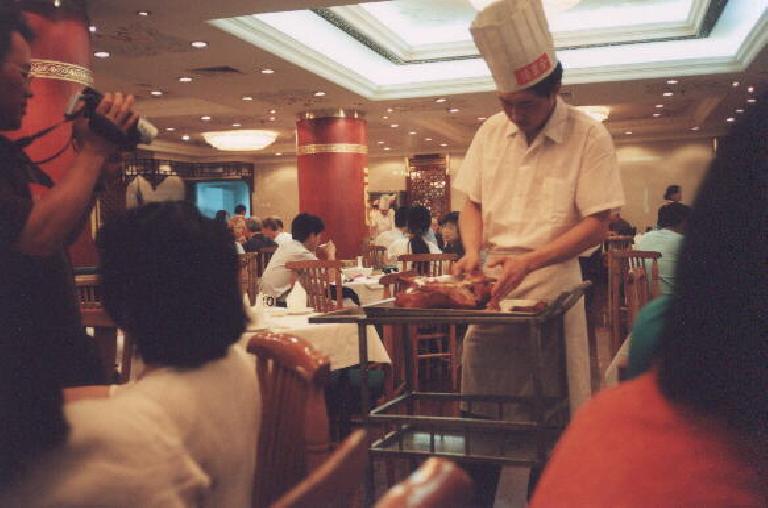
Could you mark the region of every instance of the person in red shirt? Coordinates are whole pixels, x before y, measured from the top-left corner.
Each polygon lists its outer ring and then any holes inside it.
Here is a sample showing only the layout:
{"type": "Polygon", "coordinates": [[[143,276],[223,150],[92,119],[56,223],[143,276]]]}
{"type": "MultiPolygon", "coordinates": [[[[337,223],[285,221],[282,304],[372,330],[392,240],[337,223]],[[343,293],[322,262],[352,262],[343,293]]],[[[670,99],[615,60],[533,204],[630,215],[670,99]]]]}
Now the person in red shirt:
{"type": "Polygon", "coordinates": [[[768,503],[768,269],[768,105],[764,96],[744,121],[720,144],[717,155],[696,199],[678,264],[676,287],[670,312],[661,336],[652,371],[631,382],[601,393],[580,410],[556,447],[533,496],[530,507],[573,506],[712,506],[767,507],[768,503]]]}

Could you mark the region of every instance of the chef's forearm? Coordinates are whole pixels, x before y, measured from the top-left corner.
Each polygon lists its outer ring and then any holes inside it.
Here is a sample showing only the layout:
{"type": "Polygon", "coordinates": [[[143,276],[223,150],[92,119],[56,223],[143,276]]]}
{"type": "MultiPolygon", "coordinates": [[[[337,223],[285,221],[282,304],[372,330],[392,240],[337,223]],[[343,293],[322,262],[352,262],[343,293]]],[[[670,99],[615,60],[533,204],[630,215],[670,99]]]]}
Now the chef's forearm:
{"type": "Polygon", "coordinates": [[[574,258],[587,249],[603,241],[607,235],[609,219],[609,210],[585,218],[558,238],[546,245],[526,255],[529,259],[531,271],[574,258]]]}
{"type": "Polygon", "coordinates": [[[478,256],[481,246],[483,233],[482,214],[482,209],[480,204],[467,199],[463,207],[459,216],[459,223],[460,233],[466,254],[478,256]]]}

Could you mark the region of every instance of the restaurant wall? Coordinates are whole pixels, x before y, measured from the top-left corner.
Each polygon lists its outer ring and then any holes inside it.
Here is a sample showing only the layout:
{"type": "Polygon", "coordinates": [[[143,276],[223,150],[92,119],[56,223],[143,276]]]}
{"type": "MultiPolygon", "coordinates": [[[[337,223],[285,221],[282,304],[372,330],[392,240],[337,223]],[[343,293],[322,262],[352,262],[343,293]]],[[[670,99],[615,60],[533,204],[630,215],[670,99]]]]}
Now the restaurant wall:
{"type": "Polygon", "coordinates": [[[690,205],[693,201],[696,193],[714,155],[710,138],[700,140],[655,142],[617,145],[617,154],[626,201],[626,205],[622,211],[622,217],[643,232],[646,226],[653,226],[656,222],[658,208],[663,204],[663,193],[669,184],[678,184],[682,186],[683,202],[690,205]]]}
{"type": "Polygon", "coordinates": [[[299,212],[298,180],[295,159],[290,159],[283,163],[271,164],[261,164],[257,161],[254,183],[254,190],[252,198],[252,215],[261,218],[277,215],[283,219],[287,230],[290,230],[290,222],[299,212]]]}

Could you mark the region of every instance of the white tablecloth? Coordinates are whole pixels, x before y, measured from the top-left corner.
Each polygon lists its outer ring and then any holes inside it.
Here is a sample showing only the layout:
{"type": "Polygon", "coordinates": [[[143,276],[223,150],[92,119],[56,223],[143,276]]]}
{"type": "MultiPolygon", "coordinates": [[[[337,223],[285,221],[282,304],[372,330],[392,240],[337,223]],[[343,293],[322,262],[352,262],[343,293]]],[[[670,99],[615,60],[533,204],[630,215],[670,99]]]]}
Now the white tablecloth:
{"type": "MultiPolygon", "coordinates": [[[[311,314],[278,316],[268,315],[266,322],[260,324],[259,329],[268,329],[276,332],[292,334],[307,340],[318,351],[329,356],[331,369],[334,370],[349,367],[359,363],[358,331],[357,325],[345,323],[313,324],[308,321],[311,314]]],[[[374,327],[369,325],[367,329],[368,345],[368,360],[380,363],[392,363],[374,327]]],[[[247,330],[241,337],[240,343],[245,347],[252,333],[247,330]]]]}
{"type": "Polygon", "coordinates": [[[383,299],[384,287],[378,283],[381,276],[372,276],[374,277],[362,278],[358,278],[352,281],[344,282],[343,285],[355,291],[359,297],[361,305],[367,305],[379,301],[383,299]]]}

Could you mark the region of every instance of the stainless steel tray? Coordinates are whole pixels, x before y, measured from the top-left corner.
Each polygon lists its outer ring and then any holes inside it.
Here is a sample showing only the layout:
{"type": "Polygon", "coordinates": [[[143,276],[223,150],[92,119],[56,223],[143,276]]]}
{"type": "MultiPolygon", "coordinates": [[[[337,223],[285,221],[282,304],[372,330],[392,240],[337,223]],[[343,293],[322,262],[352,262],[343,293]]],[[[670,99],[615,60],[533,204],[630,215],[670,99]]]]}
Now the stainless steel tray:
{"type": "Polygon", "coordinates": [[[551,305],[549,305],[540,311],[535,312],[525,311],[504,311],[481,309],[444,309],[422,308],[413,308],[397,307],[393,299],[380,302],[364,306],[363,309],[368,317],[429,317],[474,318],[478,317],[493,318],[524,317],[529,317],[542,315],[548,312],[551,305]]]}

